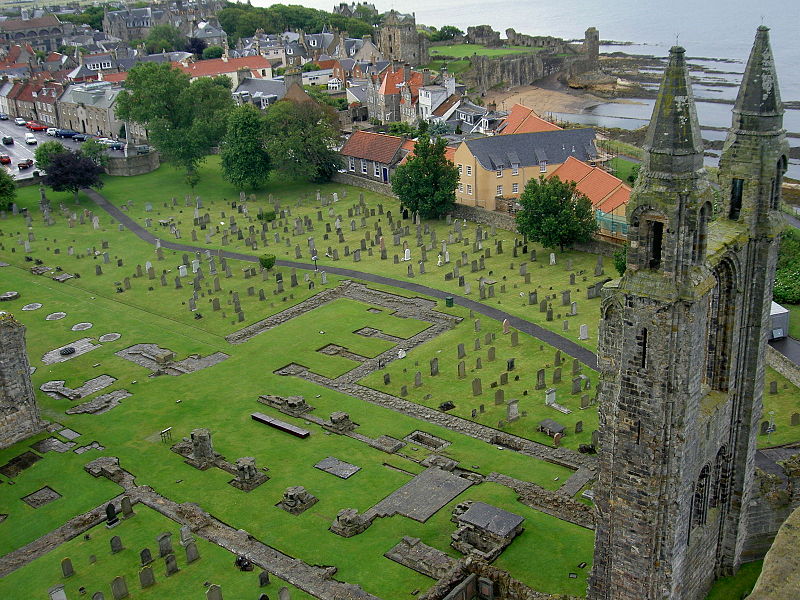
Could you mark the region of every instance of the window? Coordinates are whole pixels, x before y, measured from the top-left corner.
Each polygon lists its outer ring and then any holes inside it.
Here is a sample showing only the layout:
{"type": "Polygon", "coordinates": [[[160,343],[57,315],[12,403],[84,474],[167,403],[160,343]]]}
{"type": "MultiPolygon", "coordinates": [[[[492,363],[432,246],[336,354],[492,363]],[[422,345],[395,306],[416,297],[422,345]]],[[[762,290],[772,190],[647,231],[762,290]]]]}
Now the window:
{"type": "Polygon", "coordinates": [[[514,176],[518,175],[519,174],[519,170],[517,166],[513,166],[515,167],[512,167],[512,172],[510,173],[514,176]]]}
{"type": "Polygon", "coordinates": [[[462,164],[458,164],[457,167],[458,167],[458,171],[459,175],[461,175],[463,171],[463,166],[462,164]]]}
{"type": "Polygon", "coordinates": [[[739,178],[733,178],[731,184],[730,206],[729,217],[732,220],[738,220],[742,206],[743,186],[744,180],[739,178]]]}
{"type": "Polygon", "coordinates": [[[458,191],[461,193],[463,193],[464,189],[464,185],[463,183],[459,183],[458,186],[458,191]]]}
{"type": "Polygon", "coordinates": [[[361,171],[363,174],[367,174],[367,162],[365,159],[361,159],[361,171]]]}
{"type": "Polygon", "coordinates": [[[351,171],[355,171],[355,158],[353,157],[349,157],[349,170],[351,171]]]}
{"type": "Polygon", "coordinates": [[[466,168],[466,174],[467,176],[471,176],[472,174],[472,169],[471,165],[467,165],[466,168]]]}
{"type": "Polygon", "coordinates": [[[513,183],[512,186],[512,193],[515,194],[519,193],[519,184],[517,183],[513,183]]]}
{"type": "Polygon", "coordinates": [[[503,187],[502,185],[498,185],[496,188],[496,196],[501,197],[502,197],[503,193],[503,187]]]}
{"type": "Polygon", "coordinates": [[[501,167],[496,170],[496,175],[498,178],[503,176],[503,171],[502,167],[501,167]]]}
{"type": "Polygon", "coordinates": [[[547,162],[545,161],[541,161],[539,162],[540,172],[542,173],[546,173],[547,169],[547,162]]]}
{"type": "Polygon", "coordinates": [[[376,177],[380,177],[380,168],[379,163],[375,162],[374,163],[374,176],[376,177]]]}
{"type": "Polygon", "coordinates": [[[663,223],[659,221],[652,221],[650,224],[650,250],[649,263],[648,265],[650,269],[656,269],[660,267],[663,236],[663,223]]]}
{"type": "Polygon", "coordinates": [[[472,195],[472,185],[468,184],[467,185],[467,194],[472,195]]]}

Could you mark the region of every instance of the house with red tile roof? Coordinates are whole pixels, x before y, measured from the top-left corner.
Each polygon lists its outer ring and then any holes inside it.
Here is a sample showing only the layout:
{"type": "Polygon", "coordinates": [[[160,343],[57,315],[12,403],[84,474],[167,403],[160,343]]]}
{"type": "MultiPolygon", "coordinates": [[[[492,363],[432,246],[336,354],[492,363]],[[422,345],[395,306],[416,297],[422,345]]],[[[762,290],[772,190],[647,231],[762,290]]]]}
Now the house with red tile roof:
{"type": "Polygon", "coordinates": [[[572,181],[577,184],[576,189],[590,200],[595,211],[600,236],[616,241],[626,240],[627,235],[627,228],[626,207],[630,198],[631,188],[620,179],[600,168],[591,166],[573,157],[569,158],[549,175],[548,178],[557,176],[563,181],[572,181]]]}
{"type": "Polygon", "coordinates": [[[355,131],[340,150],[345,162],[345,168],[349,174],[379,183],[390,184],[392,174],[407,152],[404,148],[405,139],[401,137],[362,131],[355,131]]]}
{"type": "Polygon", "coordinates": [[[543,131],[551,131],[560,130],[560,127],[541,118],[530,108],[520,104],[515,104],[512,108],[508,115],[500,124],[497,129],[497,134],[504,135],[522,133],[535,133],[543,131]]]}
{"type": "Polygon", "coordinates": [[[407,65],[394,64],[380,74],[371,76],[367,82],[367,106],[370,118],[374,118],[383,123],[401,121],[416,122],[417,118],[416,106],[420,87],[429,83],[429,75],[422,71],[414,71],[407,65]]]}
{"type": "MultiPolygon", "coordinates": [[[[400,165],[405,164],[408,160],[414,156],[414,151],[416,140],[412,139],[407,139],[403,142],[402,149],[405,154],[399,163],[400,165]]],[[[456,146],[445,146],[445,158],[451,162],[454,162],[456,146]]]]}
{"type": "Polygon", "coordinates": [[[175,67],[190,75],[191,81],[203,77],[215,77],[221,75],[226,75],[230,77],[233,83],[234,90],[245,77],[258,78],[272,78],[272,69],[270,61],[264,56],[256,55],[233,58],[226,57],[192,62],[187,61],[172,63],[175,67]]]}

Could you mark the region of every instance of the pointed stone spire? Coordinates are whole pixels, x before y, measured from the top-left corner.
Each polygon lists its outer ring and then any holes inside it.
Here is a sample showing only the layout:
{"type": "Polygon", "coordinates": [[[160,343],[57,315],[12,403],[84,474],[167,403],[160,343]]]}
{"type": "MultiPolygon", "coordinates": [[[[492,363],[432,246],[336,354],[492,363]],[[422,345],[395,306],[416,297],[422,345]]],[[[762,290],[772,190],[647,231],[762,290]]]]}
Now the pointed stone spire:
{"type": "Polygon", "coordinates": [[[738,130],[759,131],[768,131],[782,128],[782,116],[784,112],[780,96],[779,87],[769,40],[769,28],[763,25],[758,28],[733,111],[733,128],[738,130]]]}
{"type": "Polygon", "coordinates": [[[703,167],[703,144],[696,112],[690,80],[684,54],[684,48],[676,46],[671,48],[669,62],[664,75],[644,143],[645,154],[644,169],[649,172],[679,176],[696,172],[703,167]]]}

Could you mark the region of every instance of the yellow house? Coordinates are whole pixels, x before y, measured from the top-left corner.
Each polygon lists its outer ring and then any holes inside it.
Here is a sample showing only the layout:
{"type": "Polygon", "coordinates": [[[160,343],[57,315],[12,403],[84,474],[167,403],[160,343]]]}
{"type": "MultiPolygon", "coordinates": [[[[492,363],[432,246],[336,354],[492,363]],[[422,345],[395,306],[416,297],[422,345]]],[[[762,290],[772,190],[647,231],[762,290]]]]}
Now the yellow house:
{"type": "Polygon", "coordinates": [[[461,204],[483,208],[487,210],[506,210],[522,192],[528,180],[542,175],[547,176],[571,156],[587,163],[596,160],[597,152],[594,144],[595,134],[594,129],[572,129],[487,137],[462,142],[456,150],[453,160],[459,170],[460,177],[456,192],[456,201],[461,204]]]}

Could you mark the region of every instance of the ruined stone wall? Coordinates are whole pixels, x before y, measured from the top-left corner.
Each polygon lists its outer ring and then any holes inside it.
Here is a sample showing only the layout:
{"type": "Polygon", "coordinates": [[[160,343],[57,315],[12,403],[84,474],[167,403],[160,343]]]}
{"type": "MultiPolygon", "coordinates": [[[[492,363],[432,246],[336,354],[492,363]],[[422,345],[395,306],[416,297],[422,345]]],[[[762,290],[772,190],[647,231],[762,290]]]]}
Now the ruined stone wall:
{"type": "Polygon", "coordinates": [[[516,231],[516,224],[513,216],[506,213],[485,210],[481,208],[468,206],[459,204],[456,205],[452,212],[453,218],[465,219],[472,222],[490,226],[494,225],[498,228],[514,232],[516,231]]]}
{"type": "Polygon", "coordinates": [[[40,431],[42,426],[30,376],[30,370],[25,341],[25,327],[17,321],[10,313],[0,312],[0,449],[7,447],[40,431]]]}
{"type": "Polygon", "coordinates": [[[468,88],[474,88],[484,93],[495,86],[513,87],[530,85],[536,81],[561,70],[565,63],[565,58],[549,54],[536,54],[532,53],[509,55],[500,57],[474,56],[470,57],[471,69],[463,75],[468,88]]]}
{"type": "Polygon", "coordinates": [[[391,185],[378,182],[346,173],[335,173],[331,180],[338,183],[360,187],[376,193],[396,198],[396,196],[393,191],[391,185]]]}
{"type": "Polygon", "coordinates": [[[500,32],[493,30],[491,26],[487,25],[481,25],[477,26],[472,26],[468,27],[466,35],[466,43],[485,45],[491,47],[498,47],[501,45],[500,32]]]}
{"type": "Polygon", "coordinates": [[[574,49],[566,42],[562,39],[549,36],[534,36],[518,33],[512,28],[506,29],[506,35],[509,45],[518,46],[524,46],[536,48],[542,48],[557,53],[563,53],[567,52],[574,53],[574,49]]]}
{"type": "Polygon", "coordinates": [[[768,345],[766,352],[767,364],[789,380],[796,386],[800,386],[800,367],[786,357],[773,347],[768,345]]]}

